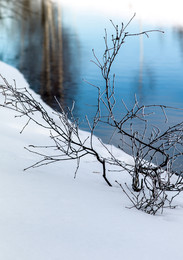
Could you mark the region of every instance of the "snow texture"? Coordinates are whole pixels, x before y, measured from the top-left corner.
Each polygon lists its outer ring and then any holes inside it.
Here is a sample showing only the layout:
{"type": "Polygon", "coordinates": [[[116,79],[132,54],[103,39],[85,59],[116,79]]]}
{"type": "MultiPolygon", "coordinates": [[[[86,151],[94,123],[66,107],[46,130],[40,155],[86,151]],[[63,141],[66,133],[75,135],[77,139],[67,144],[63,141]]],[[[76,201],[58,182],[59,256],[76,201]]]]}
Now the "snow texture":
{"type": "MultiPolygon", "coordinates": [[[[0,145],[1,149],[0,164],[0,259],[5,260],[112,260],[151,260],[174,259],[179,260],[183,259],[182,243],[183,223],[183,208],[182,195],[175,200],[179,206],[174,210],[166,210],[163,215],[151,216],[134,209],[126,209],[131,204],[118,186],[108,187],[101,176],[101,166],[97,164],[94,158],[86,158],[82,163],[76,178],[74,180],[75,162],[64,162],[26,171],[22,170],[34,163],[38,158],[23,148],[31,144],[45,144],[49,140],[47,132],[35,125],[28,126],[24,132],[20,134],[23,124],[22,119],[14,117],[16,113],[1,107],[0,112],[1,125],[0,130],[0,145]]],[[[15,78],[18,87],[29,87],[23,76],[15,69],[3,63],[0,63],[0,72],[11,84],[15,78]]],[[[127,160],[129,157],[114,147],[112,148],[127,160]]],[[[39,96],[34,94],[35,98],[41,101],[39,96]]],[[[4,98],[0,96],[1,104],[4,98]]],[[[51,109],[45,105],[50,113],[51,109]]],[[[112,177],[114,181],[116,176],[112,177]]]]}

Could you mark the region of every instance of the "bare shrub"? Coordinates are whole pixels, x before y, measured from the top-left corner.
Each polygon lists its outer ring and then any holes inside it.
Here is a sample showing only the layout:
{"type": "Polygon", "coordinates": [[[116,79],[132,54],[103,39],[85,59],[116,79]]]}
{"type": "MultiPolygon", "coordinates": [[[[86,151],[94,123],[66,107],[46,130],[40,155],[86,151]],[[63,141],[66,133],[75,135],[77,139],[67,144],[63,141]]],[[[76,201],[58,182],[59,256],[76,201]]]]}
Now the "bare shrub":
{"type": "MultiPolygon", "coordinates": [[[[183,156],[183,122],[173,125],[168,124],[167,110],[174,110],[174,108],[163,105],[139,105],[138,101],[136,97],[132,108],[128,108],[122,99],[122,103],[126,110],[126,112],[121,118],[117,118],[115,111],[116,102],[115,93],[115,74],[111,75],[111,68],[116,57],[121,47],[124,43],[127,37],[136,36],[144,34],[148,37],[148,33],[155,32],[153,30],[132,34],[125,32],[126,28],[122,23],[120,28],[111,21],[114,28],[114,33],[109,41],[106,31],[104,36],[105,46],[105,50],[103,56],[102,63],[93,50],[95,59],[94,62],[100,69],[105,85],[103,89],[99,88],[98,95],[98,109],[97,120],[104,124],[111,127],[119,136],[122,145],[118,145],[122,150],[125,144],[133,157],[134,164],[125,166],[113,157],[112,160],[120,166],[128,171],[132,179],[132,188],[129,188],[127,184],[123,185],[118,183],[124,192],[128,197],[136,208],[151,214],[155,214],[160,209],[167,207],[172,207],[172,199],[181,192],[183,188],[183,183],[182,179],[183,171],[181,167],[178,172],[174,166],[177,160],[181,161],[183,156]],[[159,129],[152,120],[152,115],[164,117],[164,122],[163,129],[159,129]],[[105,116],[101,112],[101,106],[105,111],[105,116]],[[170,195],[170,190],[174,194],[170,195]]],[[[127,25],[132,21],[134,15],[127,25]]],[[[156,32],[163,32],[156,29],[156,32]]]]}
{"type": "Polygon", "coordinates": [[[177,159],[182,158],[183,144],[183,122],[170,126],[168,123],[167,110],[173,110],[173,108],[162,105],[140,105],[136,97],[132,108],[127,108],[126,104],[121,101],[127,112],[118,119],[115,113],[116,100],[115,95],[115,75],[111,75],[111,68],[120,49],[128,37],[143,35],[149,37],[149,33],[155,32],[162,33],[162,31],[156,30],[151,30],[133,34],[126,32],[128,26],[134,18],[134,15],[126,25],[122,23],[120,27],[111,22],[114,33],[109,41],[106,29],[104,38],[105,44],[105,49],[101,62],[93,50],[94,58],[94,62],[100,70],[105,83],[103,87],[93,86],[98,89],[97,104],[97,110],[92,122],[86,117],[90,130],[87,138],[83,139],[80,133],[78,120],[74,118],[73,113],[74,106],[66,112],[60,107],[60,112],[54,112],[51,116],[40,103],[25,89],[17,89],[16,84],[12,86],[2,77],[4,82],[1,86],[1,93],[4,97],[4,102],[1,106],[11,109],[19,113],[19,117],[26,117],[27,121],[22,130],[23,131],[31,121],[44,128],[49,129],[49,135],[53,144],[50,146],[41,146],[30,145],[27,150],[41,157],[39,161],[29,167],[36,167],[66,160],[77,160],[77,166],[75,176],[79,167],[81,159],[88,155],[94,156],[98,162],[102,165],[103,177],[108,185],[112,186],[107,177],[107,170],[106,165],[109,165],[116,170],[124,170],[128,172],[131,179],[131,187],[129,184],[116,182],[121,188],[133,205],[131,206],[150,214],[155,214],[167,207],[173,208],[172,200],[183,190],[182,168],[178,172],[174,166],[177,159]],[[129,148],[133,160],[133,164],[128,164],[121,159],[117,158],[100,139],[98,139],[107,152],[107,156],[103,156],[95,147],[94,135],[95,131],[99,124],[105,124],[113,129],[118,134],[121,141],[120,149],[124,150],[124,145],[129,148]],[[151,123],[151,118],[154,113],[160,114],[164,117],[165,123],[163,129],[159,129],[158,127],[151,123]],[[59,124],[53,119],[53,115],[59,119],[59,124]],[[53,156],[49,154],[50,149],[55,151],[53,156]],[[36,114],[41,115],[41,120],[37,119],[36,114]],[[137,122],[141,123],[140,129],[137,122]],[[41,152],[43,148],[45,152],[41,152]]]}

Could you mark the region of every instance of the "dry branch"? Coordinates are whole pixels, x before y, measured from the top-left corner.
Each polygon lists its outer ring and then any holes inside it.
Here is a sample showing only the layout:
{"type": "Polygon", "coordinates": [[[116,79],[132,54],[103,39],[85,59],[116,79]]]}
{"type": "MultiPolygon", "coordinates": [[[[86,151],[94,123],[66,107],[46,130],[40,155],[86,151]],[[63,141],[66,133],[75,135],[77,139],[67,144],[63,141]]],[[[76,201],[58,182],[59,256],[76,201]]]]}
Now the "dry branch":
{"type": "MultiPolygon", "coordinates": [[[[150,214],[155,214],[167,207],[173,208],[172,201],[183,189],[183,168],[178,171],[174,167],[176,160],[183,159],[183,122],[171,126],[167,124],[168,122],[167,110],[172,110],[173,108],[161,105],[140,105],[136,97],[133,107],[130,108],[122,101],[126,111],[119,120],[115,114],[116,99],[115,96],[115,75],[111,75],[111,68],[120,49],[128,37],[143,35],[147,36],[151,33],[156,32],[163,32],[158,30],[152,30],[131,34],[125,31],[134,18],[134,15],[129,21],[126,26],[122,23],[120,27],[111,21],[114,31],[110,42],[106,29],[104,38],[105,48],[102,61],[98,58],[93,50],[94,62],[98,67],[104,80],[104,86],[102,87],[91,85],[95,87],[98,91],[96,112],[92,122],[86,117],[90,130],[88,137],[83,139],[80,134],[78,120],[74,118],[73,113],[74,106],[66,112],[57,101],[60,108],[60,112],[54,112],[50,115],[40,103],[25,89],[17,89],[16,84],[12,86],[1,76],[4,82],[1,86],[0,91],[4,98],[4,102],[1,106],[14,110],[21,117],[27,117],[27,123],[23,126],[21,134],[31,121],[48,130],[53,145],[47,145],[41,146],[31,145],[26,149],[30,152],[42,158],[30,167],[37,167],[67,160],[76,160],[77,164],[76,168],[75,177],[82,158],[89,155],[93,156],[102,165],[103,178],[110,187],[111,184],[107,177],[107,166],[110,165],[115,170],[128,172],[131,179],[131,187],[125,183],[121,184],[117,182],[120,187],[130,200],[133,207],[144,211],[150,214]],[[99,124],[105,124],[113,129],[114,134],[118,134],[120,139],[131,151],[133,163],[129,164],[125,163],[122,159],[116,158],[107,146],[100,141],[108,156],[103,156],[95,149],[94,140],[94,133],[99,124]],[[163,129],[160,129],[151,123],[151,117],[156,111],[164,117],[165,124],[163,129]],[[137,129],[138,122],[141,122],[141,128],[137,129]],[[57,118],[58,124],[53,118],[53,114],[57,118]],[[39,113],[40,119],[35,115],[39,113]]],[[[124,146],[119,146],[122,150],[124,146]]]]}

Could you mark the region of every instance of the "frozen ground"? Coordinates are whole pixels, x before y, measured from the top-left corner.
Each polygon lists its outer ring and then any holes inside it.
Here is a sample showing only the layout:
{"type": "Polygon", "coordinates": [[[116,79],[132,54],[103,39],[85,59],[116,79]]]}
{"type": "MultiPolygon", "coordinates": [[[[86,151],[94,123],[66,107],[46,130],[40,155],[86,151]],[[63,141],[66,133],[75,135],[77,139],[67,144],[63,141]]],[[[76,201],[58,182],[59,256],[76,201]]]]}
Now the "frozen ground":
{"type": "MultiPolygon", "coordinates": [[[[128,260],[162,260],[183,259],[182,241],[183,227],[183,200],[182,196],[177,199],[178,208],[174,210],[166,210],[163,215],[151,216],[133,209],[129,210],[125,207],[131,205],[119,187],[109,188],[101,177],[101,167],[92,158],[86,158],[82,164],[75,180],[74,177],[75,162],[60,163],[23,172],[23,169],[36,161],[36,156],[23,149],[29,144],[42,144],[48,141],[46,131],[33,125],[29,127],[21,134],[19,133],[23,125],[22,119],[14,118],[15,112],[0,107],[0,118],[1,122],[0,133],[0,145],[1,149],[0,164],[0,259],[5,260],[128,260]]],[[[11,82],[16,78],[17,86],[22,87],[28,86],[21,74],[13,68],[0,62],[0,73],[11,82]]],[[[4,99],[0,95],[0,103],[4,99]]],[[[128,157],[123,155],[126,160],[128,157]]]]}

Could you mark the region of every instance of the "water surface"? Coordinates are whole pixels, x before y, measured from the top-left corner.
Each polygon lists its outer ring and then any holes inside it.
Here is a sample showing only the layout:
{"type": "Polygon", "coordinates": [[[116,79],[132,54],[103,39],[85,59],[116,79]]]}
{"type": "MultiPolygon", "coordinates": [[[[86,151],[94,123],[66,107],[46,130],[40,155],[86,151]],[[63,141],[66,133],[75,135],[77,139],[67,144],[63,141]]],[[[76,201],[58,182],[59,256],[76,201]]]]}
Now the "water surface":
{"type": "MultiPolygon", "coordinates": [[[[104,48],[104,28],[108,30],[109,39],[112,32],[113,27],[108,19],[112,19],[115,24],[128,21],[126,17],[117,17],[113,14],[109,17],[91,10],[86,11],[62,6],[62,4],[53,3],[48,0],[38,0],[6,1],[4,0],[0,6],[1,10],[0,31],[0,56],[1,60],[18,68],[24,75],[30,84],[31,88],[40,93],[43,99],[52,107],[57,108],[54,97],[55,95],[64,107],[71,106],[74,99],[75,106],[74,115],[79,118],[81,123],[81,128],[88,129],[85,119],[86,114],[91,121],[95,111],[97,93],[96,89],[87,84],[86,81],[101,87],[105,86],[100,71],[95,64],[90,61],[93,59],[92,50],[94,48],[98,58],[102,59],[104,48]]],[[[118,118],[125,114],[125,109],[121,101],[122,98],[129,109],[134,103],[134,95],[136,94],[140,104],[160,104],[183,108],[183,25],[177,26],[172,25],[166,26],[149,23],[148,24],[141,20],[135,18],[129,26],[127,31],[134,33],[144,30],[155,29],[162,29],[166,34],[156,33],[152,33],[149,38],[145,36],[127,38],[117,58],[112,70],[116,75],[116,112],[118,118]]],[[[102,126],[96,132],[105,142],[109,142],[111,131],[107,128],[102,126]]],[[[176,110],[168,116],[171,123],[172,124],[182,120],[182,114],[176,110]]],[[[113,144],[118,145],[120,139],[113,137],[113,144]]],[[[157,124],[161,126],[164,122],[156,116],[157,124]]]]}

